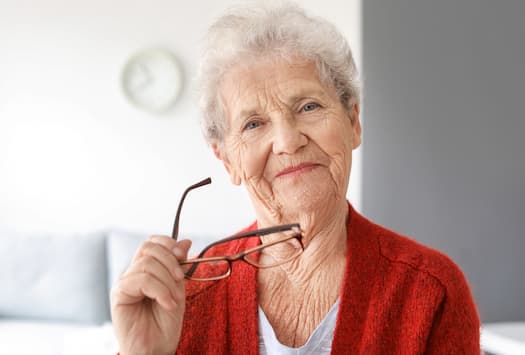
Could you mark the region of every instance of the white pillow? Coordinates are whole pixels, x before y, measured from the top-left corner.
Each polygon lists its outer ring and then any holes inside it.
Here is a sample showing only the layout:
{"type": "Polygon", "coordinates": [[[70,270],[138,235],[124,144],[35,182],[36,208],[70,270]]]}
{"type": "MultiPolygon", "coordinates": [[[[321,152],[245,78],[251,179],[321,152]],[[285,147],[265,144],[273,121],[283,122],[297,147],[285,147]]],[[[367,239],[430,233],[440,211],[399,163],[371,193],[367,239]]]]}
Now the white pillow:
{"type": "Polygon", "coordinates": [[[49,235],[26,235],[10,233],[0,235],[0,258],[1,262],[0,273],[0,317],[40,319],[100,324],[109,319],[109,299],[107,285],[107,271],[105,253],[105,239],[102,233],[63,236],[49,235]]]}
{"type": "Polygon", "coordinates": [[[108,283],[108,289],[110,289],[118,280],[120,276],[127,268],[140,245],[150,237],[145,234],[125,232],[126,231],[112,231],[108,233],[107,244],[107,260],[109,272],[108,283]]]}

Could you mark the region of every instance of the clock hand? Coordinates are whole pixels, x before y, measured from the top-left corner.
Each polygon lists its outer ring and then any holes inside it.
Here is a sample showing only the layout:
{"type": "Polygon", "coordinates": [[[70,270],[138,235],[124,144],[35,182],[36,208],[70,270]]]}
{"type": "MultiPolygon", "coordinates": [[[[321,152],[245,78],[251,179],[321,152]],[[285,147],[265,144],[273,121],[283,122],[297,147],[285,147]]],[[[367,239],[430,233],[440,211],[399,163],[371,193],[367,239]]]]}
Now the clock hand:
{"type": "Polygon", "coordinates": [[[150,70],[142,63],[138,63],[136,69],[134,70],[138,73],[137,74],[133,76],[133,79],[131,85],[130,85],[133,91],[139,91],[153,82],[152,76],[150,70]]]}

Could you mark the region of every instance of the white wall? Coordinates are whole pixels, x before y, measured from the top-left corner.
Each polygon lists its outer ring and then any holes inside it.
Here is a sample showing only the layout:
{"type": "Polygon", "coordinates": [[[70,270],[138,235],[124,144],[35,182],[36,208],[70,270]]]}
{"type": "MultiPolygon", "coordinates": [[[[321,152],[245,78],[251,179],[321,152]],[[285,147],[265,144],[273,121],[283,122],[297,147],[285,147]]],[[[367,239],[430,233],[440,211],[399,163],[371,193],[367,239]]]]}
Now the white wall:
{"type": "MultiPolygon", "coordinates": [[[[194,76],[199,56],[199,44],[207,26],[222,10],[236,2],[203,0],[188,1],[70,0],[0,0],[0,227],[24,231],[57,232],[87,231],[111,227],[155,233],[169,233],[179,197],[184,187],[210,175],[215,183],[194,192],[188,197],[182,217],[181,233],[198,234],[215,237],[235,231],[254,219],[248,200],[242,188],[232,186],[221,166],[201,138],[191,80],[194,76]],[[128,103],[120,90],[119,75],[128,57],[137,50],[156,46],[167,48],[176,54],[183,65],[186,83],[182,97],[170,113],[159,117],[138,110],[128,103]]],[[[346,34],[360,64],[360,4],[358,0],[326,0],[322,2],[312,0],[300,2],[311,12],[332,20],[346,34]]],[[[360,207],[360,154],[356,155],[349,197],[360,207]]]]}

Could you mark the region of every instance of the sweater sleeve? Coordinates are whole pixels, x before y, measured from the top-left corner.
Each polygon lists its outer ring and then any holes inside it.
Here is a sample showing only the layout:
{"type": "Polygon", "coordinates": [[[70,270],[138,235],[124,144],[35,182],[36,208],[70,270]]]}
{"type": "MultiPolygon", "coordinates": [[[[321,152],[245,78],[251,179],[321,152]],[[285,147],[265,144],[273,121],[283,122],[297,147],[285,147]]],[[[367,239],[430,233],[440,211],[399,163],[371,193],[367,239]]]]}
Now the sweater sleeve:
{"type": "Polygon", "coordinates": [[[480,341],[480,322],[476,306],[464,275],[458,268],[450,270],[452,275],[448,279],[445,288],[446,292],[441,304],[436,313],[427,344],[426,354],[481,354],[480,341]]]}

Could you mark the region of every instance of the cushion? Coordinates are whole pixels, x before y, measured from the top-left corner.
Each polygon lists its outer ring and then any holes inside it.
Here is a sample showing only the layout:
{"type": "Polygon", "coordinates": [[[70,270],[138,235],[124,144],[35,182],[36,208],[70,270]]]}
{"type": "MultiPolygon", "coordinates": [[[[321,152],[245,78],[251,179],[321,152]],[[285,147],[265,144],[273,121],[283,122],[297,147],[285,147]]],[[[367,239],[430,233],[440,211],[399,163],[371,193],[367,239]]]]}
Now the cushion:
{"type": "Polygon", "coordinates": [[[108,275],[108,289],[110,289],[118,280],[120,276],[127,268],[140,245],[150,237],[148,235],[144,234],[119,230],[113,230],[108,233],[107,242],[107,251],[108,275]]]}
{"type": "Polygon", "coordinates": [[[105,249],[105,239],[103,233],[97,233],[82,235],[25,235],[13,233],[2,234],[0,236],[0,259],[2,263],[0,270],[0,284],[2,288],[0,295],[0,317],[10,317],[36,319],[68,321],[96,324],[100,324],[109,319],[109,301],[107,285],[105,249]]]}

